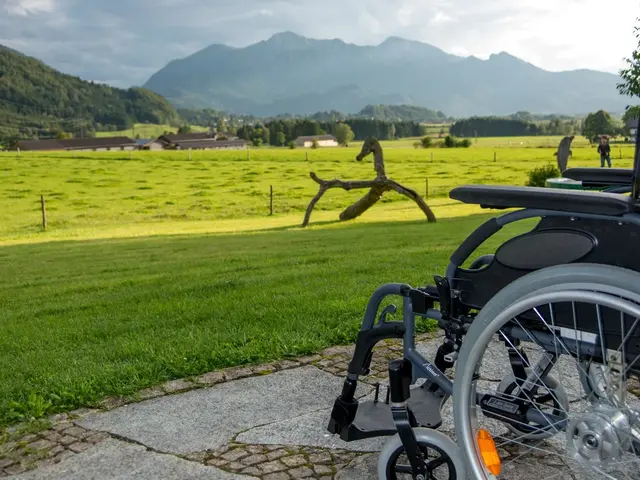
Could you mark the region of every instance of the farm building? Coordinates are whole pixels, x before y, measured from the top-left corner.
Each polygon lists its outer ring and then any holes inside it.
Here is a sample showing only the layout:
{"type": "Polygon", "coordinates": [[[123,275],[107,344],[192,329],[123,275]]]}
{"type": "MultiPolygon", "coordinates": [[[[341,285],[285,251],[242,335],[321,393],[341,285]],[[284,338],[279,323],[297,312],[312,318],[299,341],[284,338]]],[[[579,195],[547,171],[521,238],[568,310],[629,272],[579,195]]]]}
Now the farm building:
{"type": "Polygon", "coordinates": [[[157,140],[153,139],[136,139],[137,148],[140,150],[148,150],[155,151],[162,150],[164,147],[163,143],[157,140]]]}
{"type": "Polygon", "coordinates": [[[207,140],[179,142],[175,144],[174,148],[182,150],[187,150],[191,149],[198,150],[227,149],[247,149],[247,142],[241,139],[233,140],[216,140],[211,138],[207,140]]]}
{"type": "Polygon", "coordinates": [[[53,139],[46,139],[44,140],[22,140],[17,142],[13,145],[12,150],[31,151],[45,151],[64,150],[64,146],[57,140],[53,139]]]}
{"type": "Polygon", "coordinates": [[[136,141],[128,137],[121,136],[119,137],[103,137],[57,140],[64,148],[64,150],[75,151],[128,151],[137,149],[136,141]]]}
{"type": "Polygon", "coordinates": [[[207,132],[199,132],[201,133],[178,134],[174,134],[162,135],[156,140],[162,144],[164,149],[171,149],[176,148],[176,145],[180,143],[200,141],[215,140],[215,138],[212,138],[211,134],[207,132]]]}
{"type": "Polygon", "coordinates": [[[337,147],[338,143],[336,137],[329,135],[319,135],[315,136],[301,136],[296,139],[295,143],[297,147],[310,148],[312,147],[314,138],[317,142],[319,147],[337,147]]]}

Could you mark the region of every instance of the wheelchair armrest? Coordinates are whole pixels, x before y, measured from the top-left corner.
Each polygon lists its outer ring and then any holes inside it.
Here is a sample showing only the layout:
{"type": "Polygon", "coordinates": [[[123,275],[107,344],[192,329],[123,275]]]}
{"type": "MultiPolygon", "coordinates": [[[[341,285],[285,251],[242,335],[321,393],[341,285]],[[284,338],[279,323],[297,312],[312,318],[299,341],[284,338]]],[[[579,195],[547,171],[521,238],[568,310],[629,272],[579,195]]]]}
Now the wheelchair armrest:
{"type": "Polygon", "coordinates": [[[618,168],[614,169],[592,168],[572,168],[565,170],[562,174],[563,177],[582,182],[584,187],[589,187],[621,185],[631,185],[633,176],[633,169],[626,169],[618,168]]]}

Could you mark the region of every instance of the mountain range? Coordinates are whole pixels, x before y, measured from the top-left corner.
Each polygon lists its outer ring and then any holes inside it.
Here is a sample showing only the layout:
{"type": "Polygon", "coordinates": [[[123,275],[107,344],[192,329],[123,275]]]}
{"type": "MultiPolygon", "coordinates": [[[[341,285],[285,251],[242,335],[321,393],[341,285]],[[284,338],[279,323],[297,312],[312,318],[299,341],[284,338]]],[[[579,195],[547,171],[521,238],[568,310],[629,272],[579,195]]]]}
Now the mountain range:
{"type": "Polygon", "coordinates": [[[408,104],[443,111],[450,115],[459,117],[475,115],[504,115],[517,111],[530,111],[538,113],[582,114],[597,110],[622,111],[628,102],[615,90],[620,78],[614,74],[590,70],[555,72],[546,71],[504,52],[492,55],[486,60],[449,54],[429,44],[392,37],[377,46],[360,46],[337,40],[318,40],[306,38],[291,32],[285,32],[243,48],[214,44],[182,59],[173,60],[149,78],[144,87],[164,96],[178,108],[213,108],[235,114],[266,116],[284,113],[304,115],[318,111],[335,110],[347,113],[357,112],[369,104],[408,104]]]}

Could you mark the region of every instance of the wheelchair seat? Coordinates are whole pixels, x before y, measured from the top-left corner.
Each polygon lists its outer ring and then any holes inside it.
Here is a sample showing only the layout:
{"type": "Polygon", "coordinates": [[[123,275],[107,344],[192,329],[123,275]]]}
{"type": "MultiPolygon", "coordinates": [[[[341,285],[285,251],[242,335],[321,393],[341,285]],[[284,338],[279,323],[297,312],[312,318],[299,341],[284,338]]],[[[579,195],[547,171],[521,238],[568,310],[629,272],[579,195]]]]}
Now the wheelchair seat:
{"type": "Polygon", "coordinates": [[[592,168],[572,168],[566,170],[562,173],[563,177],[582,182],[585,187],[594,186],[632,185],[633,170],[618,168],[614,169],[592,168]]]}
{"type": "Polygon", "coordinates": [[[483,208],[496,209],[521,208],[581,213],[587,213],[614,216],[620,216],[637,211],[636,202],[630,197],[624,195],[609,193],[572,190],[566,190],[537,187],[528,187],[485,185],[467,185],[458,187],[450,191],[450,198],[464,203],[479,205],[483,208]]]}

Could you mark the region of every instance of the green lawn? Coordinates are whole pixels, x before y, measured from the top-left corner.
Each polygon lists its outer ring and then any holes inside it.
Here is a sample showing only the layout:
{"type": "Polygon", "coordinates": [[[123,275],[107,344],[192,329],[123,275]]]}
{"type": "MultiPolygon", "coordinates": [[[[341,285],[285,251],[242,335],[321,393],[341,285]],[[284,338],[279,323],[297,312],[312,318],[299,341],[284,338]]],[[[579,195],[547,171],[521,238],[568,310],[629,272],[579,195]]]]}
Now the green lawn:
{"type": "MultiPolygon", "coordinates": [[[[217,368],[308,353],[333,344],[353,342],[368,298],[377,285],[392,281],[423,284],[442,273],[454,248],[490,214],[477,207],[457,204],[446,197],[452,187],[466,183],[523,184],[530,169],[554,161],[552,148],[501,148],[474,146],[469,149],[442,149],[386,148],[387,174],[422,193],[429,177],[429,201],[439,221],[428,225],[415,205],[392,192],[361,218],[346,225],[336,222],[340,211],[364,192],[329,191],[319,204],[308,229],[299,229],[305,208],[318,187],[307,176],[311,169],[324,178],[372,178],[372,164],[355,162],[356,147],[311,151],[280,149],[258,149],[248,152],[193,152],[190,162],[186,152],[136,152],[130,160],[128,153],[77,154],[0,154],[0,317],[0,426],[25,418],[91,404],[110,394],[126,394],[169,379],[197,374],[217,368]],[[49,230],[41,232],[39,195],[44,194],[47,202],[49,230]],[[275,215],[268,216],[269,184],[274,186],[275,215]]],[[[578,146],[569,165],[596,166],[600,162],[593,149],[578,146]]],[[[625,147],[622,161],[614,159],[615,166],[631,166],[632,148],[625,147]]],[[[523,224],[501,233],[487,248],[524,228],[523,224]]]]}
{"type": "MultiPolygon", "coordinates": [[[[135,124],[134,128],[126,130],[110,132],[97,132],[95,136],[99,137],[122,136],[127,136],[134,139],[136,135],[140,135],[140,138],[156,138],[162,135],[165,131],[176,132],[177,128],[170,125],[150,124],[135,124]]],[[[203,132],[208,131],[208,127],[191,126],[192,130],[195,132],[203,132]]]]}
{"type": "Polygon", "coordinates": [[[450,253],[487,215],[443,220],[435,225],[423,222],[364,223],[341,227],[291,231],[272,230],[248,234],[169,236],[95,241],[56,242],[6,246],[0,249],[0,323],[3,327],[0,342],[0,425],[21,419],[23,415],[38,415],[83,405],[89,405],[107,395],[128,393],[169,379],[202,373],[216,368],[312,352],[330,345],[353,342],[369,295],[382,283],[396,281],[420,284],[432,281],[432,274],[443,273],[450,253]]]}

